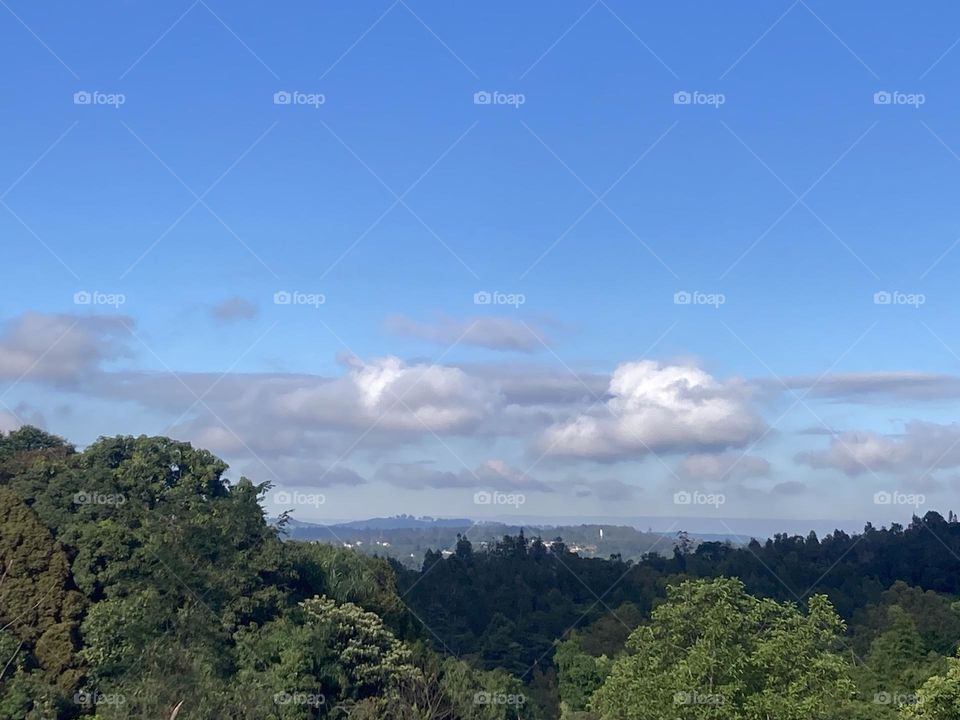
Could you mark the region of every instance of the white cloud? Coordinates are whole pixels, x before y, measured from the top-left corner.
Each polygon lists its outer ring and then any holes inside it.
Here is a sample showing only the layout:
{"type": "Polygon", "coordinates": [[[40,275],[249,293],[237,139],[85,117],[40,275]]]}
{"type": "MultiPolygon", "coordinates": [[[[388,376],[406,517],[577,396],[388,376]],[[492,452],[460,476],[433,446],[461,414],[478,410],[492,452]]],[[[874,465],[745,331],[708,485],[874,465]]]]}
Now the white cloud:
{"type": "Polygon", "coordinates": [[[266,410],[272,414],[290,419],[297,419],[319,427],[341,428],[345,427],[366,428],[374,424],[386,430],[443,433],[467,432],[489,415],[500,402],[497,390],[456,368],[430,364],[409,365],[395,357],[388,357],[368,363],[355,364],[346,375],[338,379],[289,390],[273,397],[266,410]]]}
{"type": "Polygon", "coordinates": [[[130,334],[131,319],[119,316],[77,316],[61,314],[26,313],[7,323],[0,337],[0,377],[28,381],[40,380],[55,383],[69,383],[96,372],[106,361],[127,355],[126,342],[130,334]]]}
{"type": "Polygon", "coordinates": [[[214,425],[202,425],[193,429],[189,434],[191,443],[218,454],[231,455],[244,452],[245,444],[242,438],[238,437],[234,432],[222,426],[213,424],[214,425]]]}
{"type": "Polygon", "coordinates": [[[814,397],[840,401],[860,403],[877,403],[885,401],[939,401],[960,396],[960,376],[910,371],[878,371],[855,373],[836,373],[825,376],[810,375],[789,377],[783,380],[770,380],[764,381],[774,387],[782,384],[792,389],[805,389],[814,397]]]}
{"type": "Polygon", "coordinates": [[[851,477],[869,472],[883,472],[902,473],[919,476],[929,471],[960,466],[960,425],[955,424],[947,425],[917,421],[906,423],[904,434],[898,435],[884,435],[873,432],[846,432],[834,437],[826,450],[801,453],[797,456],[798,461],[816,468],[838,469],[851,477]]]}
{"type": "Polygon", "coordinates": [[[650,452],[673,452],[717,449],[742,446],[762,432],[764,424],[750,406],[745,387],[736,382],[721,383],[699,368],[681,365],[661,366],[653,361],[644,360],[620,365],[612,376],[605,405],[596,412],[584,413],[548,428],[541,439],[542,448],[551,454],[610,460],[640,457],[650,452]]]}

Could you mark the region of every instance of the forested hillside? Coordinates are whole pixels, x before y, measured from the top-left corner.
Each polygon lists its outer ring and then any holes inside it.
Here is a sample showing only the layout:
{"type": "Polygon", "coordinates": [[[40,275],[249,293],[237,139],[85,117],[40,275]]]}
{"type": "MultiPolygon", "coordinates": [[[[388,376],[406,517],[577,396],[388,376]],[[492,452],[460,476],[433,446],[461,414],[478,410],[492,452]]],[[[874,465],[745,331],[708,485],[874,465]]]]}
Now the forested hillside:
{"type": "Polygon", "coordinates": [[[960,554],[960,524],[932,512],[904,527],[868,528],[861,534],[776,538],[742,547],[680,541],[672,554],[633,561],[579,557],[559,538],[530,538],[520,532],[481,550],[462,537],[451,556],[428,550],[419,569],[345,548],[285,539],[283,517],[277,527],[267,522],[260,502],[268,486],[224,480],[226,465],[210,453],[166,438],[105,437],[79,453],[65,441],[30,427],[0,437],[0,719],[93,717],[204,720],[211,718],[587,719],[846,720],[885,718],[940,720],[960,718],[960,554]]]}

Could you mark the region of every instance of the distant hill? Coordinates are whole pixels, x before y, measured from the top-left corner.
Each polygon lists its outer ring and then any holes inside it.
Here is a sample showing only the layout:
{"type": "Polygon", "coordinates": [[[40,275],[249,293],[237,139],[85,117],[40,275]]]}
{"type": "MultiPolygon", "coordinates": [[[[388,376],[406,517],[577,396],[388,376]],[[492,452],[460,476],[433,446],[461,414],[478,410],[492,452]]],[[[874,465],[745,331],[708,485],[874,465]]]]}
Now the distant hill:
{"type": "Polygon", "coordinates": [[[399,515],[394,517],[382,518],[376,518],[339,523],[335,523],[330,527],[357,529],[382,529],[386,530],[420,528],[437,527],[447,527],[451,528],[462,527],[469,527],[473,522],[467,518],[438,519],[427,516],[417,518],[410,515],[399,515]]]}
{"type": "MultiPolygon", "coordinates": [[[[291,520],[286,527],[288,539],[319,542],[354,548],[368,554],[394,558],[410,567],[419,567],[427,550],[452,552],[459,534],[467,536],[475,546],[481,547],[498,541],[505,535],[517,535],[521,530],[529,537],[540,537],[547,543],[560,537],[570,550],[582,556],[607,558],[619,554],[624,560],[637,559],[646,553],[672,554],[677,533],[641,531],[627,525],[603,524],[540,525],[474,521],[466,518],[437,518],[400,515],[393,517],[324,524],[291,520]]],[[[737,543],[734,537],[715,534],[691,534],[690,538],[695,544],[712,541],[737,543]]]]}

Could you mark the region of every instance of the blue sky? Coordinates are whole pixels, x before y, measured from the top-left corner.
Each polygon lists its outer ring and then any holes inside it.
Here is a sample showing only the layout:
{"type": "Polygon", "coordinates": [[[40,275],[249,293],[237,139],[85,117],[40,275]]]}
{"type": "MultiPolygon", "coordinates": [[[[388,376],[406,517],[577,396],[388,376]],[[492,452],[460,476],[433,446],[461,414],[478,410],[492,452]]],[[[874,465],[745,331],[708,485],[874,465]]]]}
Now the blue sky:
{"type": "Polygon", "coordinates": [[[305,519],[405,512],[468,516],[517,508],[477,507],[472,493],[485,489],[523,496],[526,515],[663,515],[703,512],[739,517],[902,519],[919,505],[875,505],[874,493],[899,491],[945,512],[954,498],[960,436],[952,415],[960,350],[955,328],[960,139],[955,78],[960,62],[960,10],[945,1],[914,12],[901,4],[804,2],[641,4],[610,1],[549,4],[285,3],[266,9],[218,2],[62,4],[55,12],[10,0],[0,10],[3,61],[16,71],[1,78],[0,128],[6,140],[0,180],[0,225],[5,261],[0,349],[0,409],[8,429],[29,420],[85,445],[101,433],[166,433],[208,445],[253,478],[323,494],[325,503],[297,509],[305,519]],[[723,507],[678,507],[676,491],[724,495],[723,507]],[[324,296],[320,307],[274,304],[278,290],[324,296]],[[481,290],[523,295],[521,306],[474,304],[481,290]],[[123,305],[74,303],[83,291],[123,295],[123,305]],[[322,96],[316,104],[274,104],[275,92],[322,96]],[[675,303],[682,292],[722,298],[720,306],[675,303]],[[478,91],[520,97],[515,104],[475,104],[478,91]],[[421,405],[392,407],[399,387],[421,405]],[[531,400],[532,378],[550,388],[531,400]],[[93,104],[75,104],[77,92],[95,94],[93,104]]]}

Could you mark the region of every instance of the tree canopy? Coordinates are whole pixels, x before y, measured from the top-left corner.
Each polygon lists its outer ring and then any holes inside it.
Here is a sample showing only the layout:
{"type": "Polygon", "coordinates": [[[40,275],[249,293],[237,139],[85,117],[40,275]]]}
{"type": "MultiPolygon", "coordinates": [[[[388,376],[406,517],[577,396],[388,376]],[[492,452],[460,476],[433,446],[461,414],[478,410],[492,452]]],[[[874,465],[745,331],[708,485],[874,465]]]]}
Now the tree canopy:
{"type": "Polygon", "coordinates": [[[231,719],[570,720],[670,720],[682,718],[769,720],[957,719],[960,694],[960,560],[960,525],[931,512],[905,527],[806,537],[780,535],[742,548],[722,543],[678,543],[672,555],[648,555],[635,562],[579,556],[560,537],[548,542],[521,532],[479,549],[464,535],[451,553],[429,549],[417,570],[335,545],[290,540],[285,534],[286,518],[266,519],[261,502],[270,485],[228,478],[226,464],[205,450],[164,437],[104,437],[83,450],[33,427],[0,436],[0,720],[160,718],[182,720],[231,719]],[[820,595],[795,595],[814,586],[820,595]]]}

